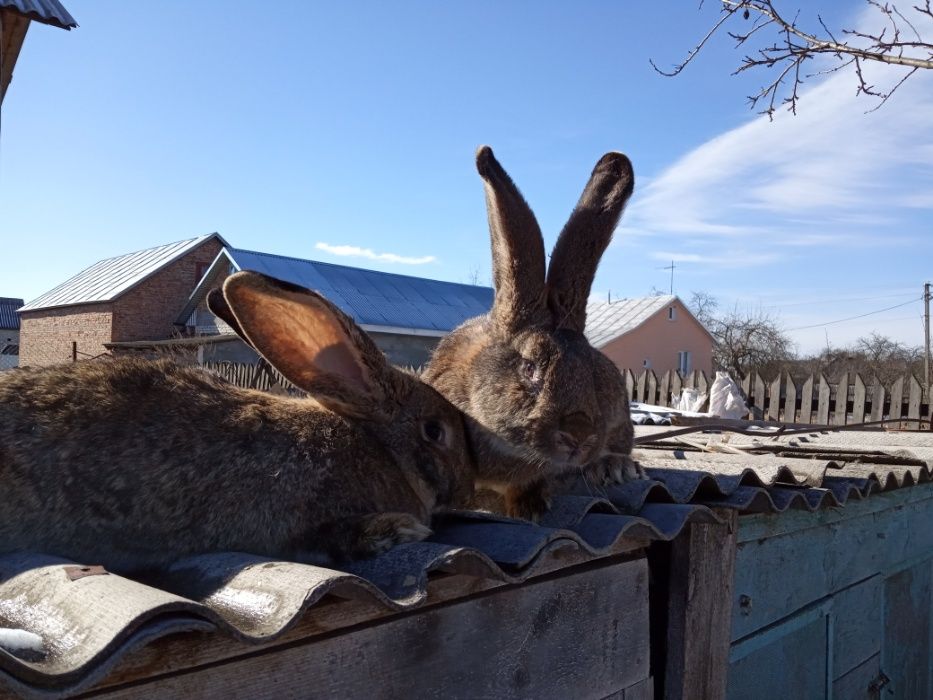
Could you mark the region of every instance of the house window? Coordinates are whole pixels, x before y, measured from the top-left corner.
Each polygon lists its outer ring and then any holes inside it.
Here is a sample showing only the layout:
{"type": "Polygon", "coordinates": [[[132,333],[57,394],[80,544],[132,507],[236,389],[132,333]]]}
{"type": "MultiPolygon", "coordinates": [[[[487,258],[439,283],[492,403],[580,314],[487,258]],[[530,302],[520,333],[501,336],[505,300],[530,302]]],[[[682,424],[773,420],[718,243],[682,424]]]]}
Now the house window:
{"type": "Polygon", "coordinates": [[[650,368],[651,365],[650,360],[651,359],[644,359],[643,362],[643,367],[646,368],[650,368]]]}
{"type": "Polygon", "coordinates": [[[686,375],[691,371],[691,353],[688,351],[678,351],[678,369],[680,373],[686,375]]]}
{"type": "Polygon", "coordinates": [[[668,308],[668,320],[673,321],[676,319],[676,312],[675,307],[672,306],[668,308]]]}

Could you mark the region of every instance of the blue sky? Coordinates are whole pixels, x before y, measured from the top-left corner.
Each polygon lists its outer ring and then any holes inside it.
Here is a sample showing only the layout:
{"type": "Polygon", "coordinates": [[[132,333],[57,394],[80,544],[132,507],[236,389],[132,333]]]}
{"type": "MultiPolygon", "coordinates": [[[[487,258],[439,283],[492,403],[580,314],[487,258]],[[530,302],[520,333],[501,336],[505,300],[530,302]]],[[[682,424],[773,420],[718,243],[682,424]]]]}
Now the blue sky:
{"type": "MultiPolygon", "coordinates": [[[[647,63],[674,64],[715,17],[717,3],[627,3],[487,2],[454,3],[181,2],[139,3],[70,0],[65,3],[81,27],[71,32],[32,25],[3,106],[0,163],[1,296],[35,297],[98,259],[217,230],[238,247],[457,281],[489,280],[489,252],[482,188],[472,164],[476,146],[489,143],[531,202],[551,246],[600,154],[619,149],[633,158],[637,191],[598,273],[594,294],[633,297],[669,287],[669,261],[675,260],[675,293],[708,290],[728,306],[763,307],[779,316],[804,351],[845,343],[874,329],[911,344],[922,343],[921,285],[933,275],[933,75],[917,75],[880,111],[864,114],[874,103],[856,97],[852,76],[841,73],[808,81],[798,117],[780,113],[773,123],[748,111],[744,101],[765,76],[729,76],[742,57],[723,36],[677,79],[661,78],[647,63]],[[822,324],[903,303],[907,305],[857,321],[822,324]]],[[[814,2],[828,23],[862,22],[863,2],[814,2]]]]}

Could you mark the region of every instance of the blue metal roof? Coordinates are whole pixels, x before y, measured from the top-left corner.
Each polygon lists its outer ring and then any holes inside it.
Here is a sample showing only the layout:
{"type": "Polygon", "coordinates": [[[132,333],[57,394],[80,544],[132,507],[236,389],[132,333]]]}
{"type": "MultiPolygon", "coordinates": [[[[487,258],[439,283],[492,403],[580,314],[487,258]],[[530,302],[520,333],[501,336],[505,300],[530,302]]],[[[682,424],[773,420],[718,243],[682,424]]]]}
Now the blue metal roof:
{"type": "Polygon", "coordinates": [[[20,327],[20,320],[16,310],[23,306],[24,299],[0,297],[0,328],[5,329],[14,329],[18,330],[20,327]]]}
{"type": "Polygon", "coordinates": [[[493,289],[485,287],[434,280],[238,249],[226,248],[229,257],[240,270],[252,270],[319,291],[362,325],[441,331],[449,331],[468,319],[488,312],[493,302],[493,289]]]}
{"type": "Polygon", "coordinates": [[[8,9],[16,12],[32,20],[69,30],[78,26],[75,20],[58,0],[0,0],[0,9],[8,9]]]}

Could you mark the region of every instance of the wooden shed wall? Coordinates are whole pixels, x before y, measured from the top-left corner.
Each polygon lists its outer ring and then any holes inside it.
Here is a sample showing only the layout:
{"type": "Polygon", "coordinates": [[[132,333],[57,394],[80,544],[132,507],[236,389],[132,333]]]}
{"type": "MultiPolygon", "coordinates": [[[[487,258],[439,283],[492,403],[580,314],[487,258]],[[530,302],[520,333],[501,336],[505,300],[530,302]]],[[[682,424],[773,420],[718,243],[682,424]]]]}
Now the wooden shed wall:
{"type": "Polygon", "coordinates": [[[728,698],[877,698],[883,688],[885,698],[933,698],[933,673],[931,635],[933,623],[933,483],[881,494],[836,510],[748,516],[739,519],[733,593],[732,632],[728,679],[728,698]]]}

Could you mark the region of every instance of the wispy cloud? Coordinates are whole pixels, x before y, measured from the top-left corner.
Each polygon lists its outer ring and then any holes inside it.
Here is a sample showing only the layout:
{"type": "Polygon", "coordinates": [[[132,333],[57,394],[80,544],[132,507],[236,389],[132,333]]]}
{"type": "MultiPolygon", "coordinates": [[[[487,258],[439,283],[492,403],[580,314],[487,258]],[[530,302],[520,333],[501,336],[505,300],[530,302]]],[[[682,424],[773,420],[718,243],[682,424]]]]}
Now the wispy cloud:
{"type": "Polygon", "coordinates": [[[675,263],[695,263],[718,268],[744,268],[771,263],[779,260],[782,256],[775,252],[745,251],[735,251],[717,254],[707,254],[661,251],[655,251],[650,254],[651,258],[661,261],[671,261],[675,263]]]}
{"type": "Polygon", "coordinates": [[[317,242],[315,248],[338,256],[357,257],[378,261],[410,265],[421,265],[436,262],[436,257],[432,255],[416,257],[398,255],[394,253],[377,253],[371,249],[348,245],[333,245],[323,242],[317,242]]]}
{"type": "MultiPolygon", "coordinates": [[[[764,116],[718,135],[685,155],[638,191],[624,223],[626,233],[663,235],[668,245],[675,239],[678,243],[722,241],[717,247],[735,244],[725,240],[752,236],[772,247],[833,243],[861,235],[878,245],[891,245],[890,233],[901,232],[903,207],[933,210],[933,198],[929,195],[933,174],[933,164],[928,157],[933,147],[933,76],[922,70],[902,86],[893,99],[876,112],[864,113],[876,104],[856,95],[854,75],[844,70],[804,91],[798,116],[779,112],[772,123],[764,116]]],[[[885,65],[874,70],[893,70],[885,65]]]]}

